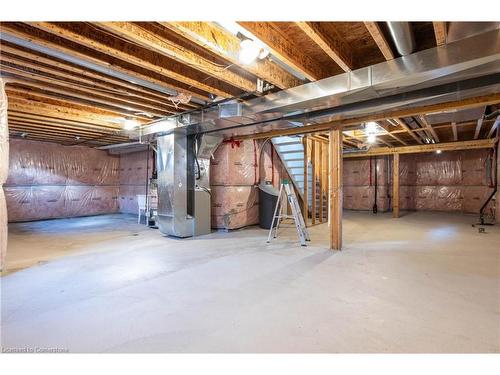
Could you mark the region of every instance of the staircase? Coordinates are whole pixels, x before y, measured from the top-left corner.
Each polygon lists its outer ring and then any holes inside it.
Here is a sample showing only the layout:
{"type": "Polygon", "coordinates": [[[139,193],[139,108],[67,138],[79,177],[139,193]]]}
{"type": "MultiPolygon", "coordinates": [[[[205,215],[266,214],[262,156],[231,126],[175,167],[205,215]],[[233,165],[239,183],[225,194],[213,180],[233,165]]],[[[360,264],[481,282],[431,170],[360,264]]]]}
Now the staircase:
{"type": "MultiPolygon", "coordinates": [[[[276,151],[287,171],[295,187],[303,200],[304,193],[304,148],[302,142],[302,137],[290,136],[284,136],[271,139],[276,151]]],[[[309,163],[308,168],[308,196],[309,208],[312,203],[312,189],[310,188],[312,185],[312,167],[309,163]]]]}

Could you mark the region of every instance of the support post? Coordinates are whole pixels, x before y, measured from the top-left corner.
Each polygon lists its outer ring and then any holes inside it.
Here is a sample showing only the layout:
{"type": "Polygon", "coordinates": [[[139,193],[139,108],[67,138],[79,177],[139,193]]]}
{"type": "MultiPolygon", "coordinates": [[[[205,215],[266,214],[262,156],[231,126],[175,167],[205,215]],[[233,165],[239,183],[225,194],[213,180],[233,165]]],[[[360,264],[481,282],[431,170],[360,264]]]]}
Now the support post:
{"type": "Polygon", "coordinates": [[[324,222],[323,215],[324,215],[323,208],[324,201],[323,200],[324,188],[324,184],[323,177],[324,173],[323,152],[324,146],[321,142],[318,146],[319,150],[319,166],[318,170],[319,174],[319,190],[320,188],[319,195],[319,222],[322,223],[324,222]]]}
{"type": "Polygon", "coordinates": [[[304,135],[303,139],[304,159],[304,182],[303,205],[303,213],[304,221],[307,228],[308,225],[308,137],[304,135]]]}
{"type": "Polygon", "coordinates": [[[394,154],[393,157],[393,192],[392,196],[393,212],[393,218],[399,218],[399,211],[400,191],[399,174],[400,176],[399,169],[399,154],[394,154]]]}
{"type": "Polygon", "coordinates": [[[316,184],[317,180],[317,166],[316,149],[316,145],[317,141],[313,140],[312,139],[311,146],[311,152],[312,174],[312,208],[311,206],[312,216],[311,214],[312,225],[316,225],[316,208],[317,210],[316,202],[316,198],[317,188],[316,184]]]}
{"type": "Polygon", "coordinates": [[[340,129],[330,131],[329,138],[329,218],[330,240],[330,248],[334,250],[341,250],[342,246],[342,205],[343,201],[342,182],[342,133],[340,129]]]}
{"type": "Polygon", "coordinates": [[[496,150],[497,154],[496,168],[497,168],[496,184],[497,188],[496,197],[496,221],[499,225],[500,223],[500,141],[499,143],[498,141],[496,150]]]}

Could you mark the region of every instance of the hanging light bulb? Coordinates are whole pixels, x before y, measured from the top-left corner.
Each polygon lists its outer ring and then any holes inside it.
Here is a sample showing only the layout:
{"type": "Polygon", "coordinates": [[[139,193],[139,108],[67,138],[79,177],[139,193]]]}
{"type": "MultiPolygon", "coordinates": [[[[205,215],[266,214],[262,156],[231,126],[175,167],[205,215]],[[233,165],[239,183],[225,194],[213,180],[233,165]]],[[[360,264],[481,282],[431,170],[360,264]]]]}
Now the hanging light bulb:
{"type": "Polygon", "coordinates": [[[239,60],[243,65],[248,65],[254,62],[259,56],[261,49],[253,40],[249,39],[245,39],[240,42],[239,60]]]}

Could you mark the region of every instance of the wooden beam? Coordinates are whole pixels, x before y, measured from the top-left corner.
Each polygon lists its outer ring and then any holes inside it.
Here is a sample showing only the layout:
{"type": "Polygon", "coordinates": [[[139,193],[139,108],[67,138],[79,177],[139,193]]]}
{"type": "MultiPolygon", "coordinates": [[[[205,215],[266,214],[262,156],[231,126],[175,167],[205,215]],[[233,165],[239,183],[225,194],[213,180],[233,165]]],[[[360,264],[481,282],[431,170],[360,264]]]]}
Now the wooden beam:
{"type": "Polygon", "coordinates": [[[425,129],[426,129],[429,131],[433,138],[436,143],[440,142],[437,134],[433,127],[429,124],[425,116],[425,114],[421,114],[419,117],[423,124],[425,129]]]}
{"type": "Polygon", "coordinates": [[[455,122],[452,122],[451,125],[452,125],[453,139],[454,141],[458,141],[458,132],[457,127],[455,122]]]}
{"type": "Polygon", "coordinates": [[[391,49],[389,44],[383,34],[377,22],[364,22],[365,25],[384,57],[388,61],[394,59],[394,55],[391,49]]]}
{"type": "Polygon", "coordinates": [[[256,81],[251,80],[231,71],[230,69],[225,69],[212,61],[190,50],[144,28],[135,23],[129,22],[96,22],[95,24],[101,28],[120,37],[124,38],[143,47],[156,52],[169,58],[189,66],[217,79],[239,88],[247,92],[254,92],[256,89],[256,81]]]}
{"type": "Polygon", "coordinates": [[[247,65],[241,63],[238,56],[240,51],[240,39],[212,22],[158,22],[163,26],[194,43],[198,46],[207,50],[219,57],[224,59],[236,65],[279,88],[284,89],[299,86],[302,82],[277,64],[272,62],[267,59],[259,60],[247,65]]]}
{"type": "Polygon", "coordinates": [[[320,142],[313,140],[311,142],[311,152],[312,174],[312,205],[311,209],[312,213],[312,225],[316,225],[316,217],[317,207],[316,203],[317,187],[317,149],[316,144],[320,142]]]}
{"type": "Polygon", "coordinates": [[[491,139],[456,142],[454,142],[410,146],[392,147],[379,147],[373,148],[367,151],[359,152],[344,153],[344,158],[363,157],[380,155],[403,154],[433,152],[438,150],[445,151],[488,148],[494,147],[496,139],[492,137],[491,139]]]}
{"type": "Polygon", "coordinates": [[[433,24],[434,32],[436,41],[436,45],[439,46],[446,44],[447,32],[447,27],[446,22],[438,22],[434,21],[433,24]]]}
{"type": "Polygon", "coordinates": [[[281,33],[272,26],[271,22],[237,22],[266,45],[272,54],[285,63],[302,74],[307,78],[312,81],[327,77],[330,75],[327,70],[315,61],[309,56],[287,40],[281,33]]]}
{"type": "Polygon", "coordinates": [[[337,250],[341,250],[342,246],[342,210],[343,206],[342,179],[342,166],[343,162],[342,153],[342,133],[340,129],[330,131],[329,141],[330,139],[329,148],[329,209],[330,249],[337,250]]]}
{"type": "Polygon", "coordinates": [[[490,129],[489,134],[488,132],[487,138],[491,138],[492,137],[500,122],[500,114],[496,119],[491,128],[490,129]]]}
{"type": "MultiPolygon", "coordinates": [[[[118,72],[139,78],[165,88],[179,92],[183,92],[197,98],[204,100],[208,100],[208,97],[190,89],[182,88],[171,82],[167,82],[163,80],[155,78],[150,75],[144,74],[132,69],[122,67],[109,61],[86,54],[74,49],[69,48],[63,45],[55,43],[25,30],[21,30],[9,23],[4,22],[1,27],[3,32],[6,32],[17,37],[28,40],[39,45],[50,49],[59,52],[78,58],[78,59],[96,64],[104,68],[110,68],[118,72]]],[[[222,96],[231,96],[231,94],[221,92],[222,96]]],[[[160,72],[156,69],[153,69],[162,76],[168,77],[160,72]]],[[[206,92],[218,93],[211,88],[206,92]]],[[[196,86],[196,88],[203,90],[203,85],[199,86],[196,86]]],[[[142,66],[140,67],[144,69],[148,69],[142,66]]],[[[194,86],[195,81],[193,81],[193,88],[194,86]]],[[[124,61],[130,62],[125,59],[124,61]]],[[[95,50],[97,48],[91,48],[95,50]]]]}
{"type": "Polygon", "coordinates": [[[478,139],[481,129],[484,120],[485,119],[482,118],[478,119],[474,135],[474,139],[478,139]]]}
{"type": "Polygon", "coordinates": [[[321,22],[296,22],[296,25],[334,61],[342,70],[347,71],[352,70],[353,62],[353,58],[352,49],[337,35],[334,36],[326,34],[321,28],[321,22]]]}
{"type": "Polygon", "coordinates": [[[422,144],[423,144],[423,142],[421,138],[413,132],[405,122],[401,119],[396,117],[393,120],[406,131],[411,135],[413,139],[417,141],[417,143],[422,144]]]}
{"type": "Polygon", "coordinates": [[[296,127],[288,129],[276,130],[255,134],[251,134],[238,137],[236,139],[257,139],[287,135],[306,134],[320,132],[352,125],[356,125],[370,121],[377,121],[392,118],[407,117],[422,114],[428,114],[445,111],[451,109],[461,109],[472,108],[485,105],[495,104],[500,102],[500,93],[496,93],[477,97],[452,101],[436,104],[426,105],[418,107],[406,109],[391,110],[374,113],[354,118],[338,120],[301,127],[296,127]]]}
{"type": "Polygon", "coordinates": [[[392,196],[393,208],[393,218],[399,218],[400,210],[400,184],[399,179],[400,175],[399,166],[399,154],[397,153],[393,155],[393,192],[392,196]]]}
{"type": "Polygon", "coordinates": [[[308,224],[308,137],[304,136],[302,142],[303,140],[303,144],[304,152],[303,150],[304,162],[304,169],[303,173],[304,177],[304,181],[303,204],[303,213],[304,221],[307,228],[308,224]]]}
{"type": "MultiPolygon", "coordinates": [[[[125,44],[118,37],[117,40],[121,43],[120,48],[112,46],[113,39],[107,37],[108,44],[95,38],[91,38],[84,34],[81,26],[78,32],[62,27],[58,24],[46,22],[30,22],[29,25],[44,31],[99,52],[118,59],[152,71],[183,83],[210,93],[210,92],[223,97],[232,97],[233,93],[219,88],[215,85],[205,83],[207,78],[192,71],[188,72],[185,65],[169,63],[161,63],[160,59],[151,54],[150,50],[148,55],[146,49],[139,50],[133,43],[125,44]]],[[[97,37],[97,33],[94,32],[90,35],[97,37]]]]}

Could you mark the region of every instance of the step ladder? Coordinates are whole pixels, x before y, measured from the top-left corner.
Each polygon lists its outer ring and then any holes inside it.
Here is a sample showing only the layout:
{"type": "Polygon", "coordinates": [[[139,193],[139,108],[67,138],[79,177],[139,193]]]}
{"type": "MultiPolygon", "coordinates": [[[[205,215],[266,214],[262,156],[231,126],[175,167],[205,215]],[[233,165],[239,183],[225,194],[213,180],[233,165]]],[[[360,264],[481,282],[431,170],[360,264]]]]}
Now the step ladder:
{"type": "Polygon", "coordinates": [[[273,218],[267,241],[269,244],[272,238],[277,238],[280,222],[285,219],[293,219],[300,240],[301,246],[307,246],[305,241],[310,241],[310,237],[305,225],[304,219],[293,188],[290,184],[288,180],[284,179],[281,182],[277,201],[273,216],[273,218]],[[286,193],[286,198],[290,206],[293,215],[288,215],[288,209],[287,204],[282,204],[286,193]]]}

